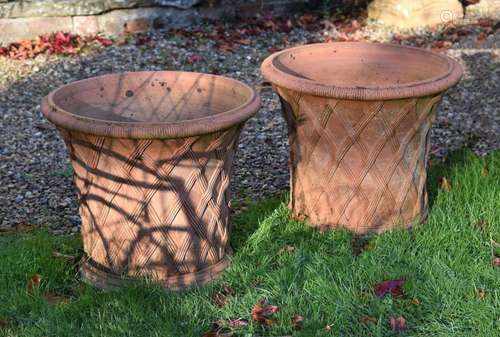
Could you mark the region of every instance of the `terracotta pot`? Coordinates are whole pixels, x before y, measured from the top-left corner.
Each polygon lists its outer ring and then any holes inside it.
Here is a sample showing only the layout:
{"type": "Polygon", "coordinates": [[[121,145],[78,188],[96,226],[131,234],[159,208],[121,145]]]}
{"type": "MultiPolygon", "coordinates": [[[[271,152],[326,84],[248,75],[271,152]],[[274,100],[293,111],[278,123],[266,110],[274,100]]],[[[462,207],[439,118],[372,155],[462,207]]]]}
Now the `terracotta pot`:
{"type": "Polygon", "coordinates": [[[229,185],[233,158],[241,130],[246,120],[256,113],[260,105],[260,99],[251,88],[235,80],[206,74],[166,71],[113,74],[75,82],[57,89],[44,98],[42,108],[44,115],[57,126],[66,143],[74,170],[74,180],[78,194],[85,255],[82,270],[83,279],[101,288],[118,286],[129,279],[139,277],[148,277],[159,282],[169,289],[178,290],[194,285],[202,285],[221,273],[228,264],[230,220],[228,204],[230,200],[229,185]]]}
{"type": "Polygon", "coordinates": [[[315,44],[289,49],[273,54],[265,60],[261,68],[263,75],[271,82],[280,97],[289,130],[291,181],[291,194],[290,207],[295,218],[307,220],[312,226],[323,228],[342,226],[359,233],[388,230],[397,226],[409,226],[425,219],[428,207],[426,188],[426,171],[429,149],[429,130],[444,91],[457,83],[462,75],[461,65],[446,56],[415,48],[384,44],[356,43],[315,44]]]}

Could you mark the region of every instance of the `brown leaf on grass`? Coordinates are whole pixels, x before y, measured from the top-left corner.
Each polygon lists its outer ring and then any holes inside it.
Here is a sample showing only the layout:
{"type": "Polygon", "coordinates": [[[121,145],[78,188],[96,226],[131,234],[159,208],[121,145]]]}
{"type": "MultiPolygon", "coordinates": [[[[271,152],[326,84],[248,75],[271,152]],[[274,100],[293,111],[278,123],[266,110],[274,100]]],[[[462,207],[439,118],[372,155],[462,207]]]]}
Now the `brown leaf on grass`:
{"type": "Polygon", "coordinates": [[[234,290],[231,288],[226,286],[222,291],[215,293],[212,295],[212,299],[214,303],[220,307],[224,306],[226,303],[226,297],[234,295],[234,290]]]}
{"type": "Polygon", "coordinates": [[[402,298],[405,296],[401,287],[404,283],[405,282],[402,278],[398,280],[386,280],[378,283],[374,285],[374,292],[377,297],[382,298],[387,294],[389,293],[391,294],[393,298],[402,298]]]}
{"type": "Polygon", "coordinates": [[[0,328],[5,329],[10,327],[14,325],[14,321],[10,318],[0,318],[0,328]]]}
{"type": "Polygon", "coordinates": [[[362,316],[361,318],[361,322],[363,323],[372,322],[374,323],[378,321],[377,320],[375,317],[371,316],[362,316]]]}
{"type": "Polygon", "coordinates": [[[262,300],[257,303],[252,309],[251,314],[252,318],[258,323],[262,325],[269,326],[275,323],[275,322],[270,316],[279,311],[279,307],[275,305],[271,305],[262,300]]]}
{"type": "Polygon", "coordinates": [[[32,291],[34,288],[39,286],[41,282],[41,276],[38,274],[34,274],[30,279],[27,284],[27,287],[28,291],[32,291]]]}
{"type": "Polygon", "coordinates": [[[483,231],[487,230],[488,226],[488,222],[484,219],[482,218],[473,224],[473,227],[478,230],[483,231]]]}
{"type": "Polygon", "coordinates": [[[411,304],[416,305],[420,305],[421,303],[421,302],[418,298],[414,297],[410,302],[411,304]]]}
{"type": "Polygon", "coordinates": [[[232,331],[228,330],[219,330],[215,331],[212,331],[208,332],[201,337],[230,337],[234,335],[234,334],[232,331]]]}
{"type": "Polygon", "coordinates": [[[293,253],[296,249],[296,247],[292,245],[287,245],[283,246],[280,250],[280,253],[293,253]]]}
{"type": "Polygon", "coordinates": [[[394,331],[403,331],[408,329],[406,322],[406,320],[401,316],[397,317],[390,317],[390,320],[389,318],[391,329],[394,331]]]}
{"type": "Polygon", "coordinates": [[[450,178],[444,177],[440,177],[439,182],[439,184],[440,188],[446,192],[450,192],[452,188],[451,183],[449,179],[450,178]]]}
{"type": "Polygon", "coordinates": [[[332,329],[331,325],[327,324],[324,329],[325,331],[330,332],[332,329]]]}
{"type": "Polygon", "coordinates": [[[64,254],[57,251],[53,251],[52,254],[53,257],[60,258],[72,261],[76,259],[76,257],[71,255],[64,254]]]}
{"type": "Polygon", "coordinates": [[[475,291],[476,298],[480,300],[484,300],[485,296],[486,298],[486,293],[484,289],[480,288],[477,288],[475,291]]]}
{"type": "Polygon", "coordinates": [[[493,257],[492,262],[493,266],[496,267],[500,267],[500,257],[493,257]]]}
{"type": "Polygon", "coordinates": [[[239,328],[248,326],[249,323],[248,320],[244,319],[232,319],[230,320],[220,320],[216,321],[216,325],[220,327],[228,327],[239,328]]]}
{"type": "Polygon", "coordinates": [[[49,293],[48,292],[44,294],[43,297],[48,303],[56,305],[55,304],[65,303],[65,304],[70,302],[70,297],[66,295],[61,294],[49,293]]]}
{"type": "Polygon", "coordinates": [[[302,328],[304,320],[304,317],[300,315],[296,314],[291,318],[291,320],[292,326],[296,329],[298,330],[302,328]]]}
{"type": "Polygon", "coordinates": [[[485,165],[487,164],[483,165],[481,172],[481,174],[484,178],[485,177],[489,175],[489,170],[487,165],[485,165]]]}

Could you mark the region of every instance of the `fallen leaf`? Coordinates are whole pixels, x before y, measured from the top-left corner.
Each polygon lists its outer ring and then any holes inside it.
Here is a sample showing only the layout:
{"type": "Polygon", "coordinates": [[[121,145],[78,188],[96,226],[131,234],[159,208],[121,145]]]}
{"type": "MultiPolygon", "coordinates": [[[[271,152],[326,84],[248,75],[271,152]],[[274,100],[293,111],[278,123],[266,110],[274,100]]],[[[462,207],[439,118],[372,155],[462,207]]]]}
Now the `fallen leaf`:
{"type": "Polygon", "coordinates": [[[421,303],[421,302],[418,298],[414,297],[410,302],[411,304],[416,305],[420,305],[421,303]]]}
{"type": "Polygon", "coordinates": [[[9,318],[0,318],[0,328],[5,329],[12,326],[13,324],[13,320],[9,318]]]}
{"type": "Polygon", "coordinates": [[[393,298],[401,298],[405,296],[401,287],[404,283],[405,281],[401,279],[399,280],[389,280],[383,281],[374,285],[374,291],[376,296],[380,298],[383,298],[387,293],[391,294],[393,298]]]}
{"type": "Polygon", "coordinates": [[[247,38],[243,39],[239,39],[235,41],[235,42],[245,45],[249,45],[251,44],[251,40],[247,38]]]}
{"type": "Polygon", "coordinates": [[[270,318],[270,316],[279,311],[279,307],[275,305],[270,305],[265,303],[267,302],[264,301],[260,301],[252,308],[251,315],[254,320],[258,323],[262,325],[268,326],[274,324],[275,322],[274,320],[270,318]]]}
{"type": "Polygon", "coordinates": [[[225,331],[220,330],[216,331],[212,331],[208,332],[201,337],[229,337],[233,336],[233,332],[231,331],[225,331]]]}
{"type": "Polygon", "coordinates": [[[76,258],[75,256],[64,254],[57,251],[53,251],[52,254],[53,257],[66,259],[67,260],[75,260],[76,258]]]}
{"type": "Polygon", "coordinates": [[[296,329],[301,329],[304,321],[304,317],[300,315],[296,314],[291,318],[292,326],[296,329]]]}
{"type": "Polygon", "coordinates": [[[330,332],[332,329],[331,325],[327,324],[325,327],[325,331],[330,332]]]}
{"type": "Polygon", "coordinates": [[[234,295],[234,290],[231,288],[227,286],[225,286],[222,291],[212,294],[212,299],[216,305],[218,305],[220,307],[224,306],[226,304],[226,300],[227,296],[231,296],[234,295]]]}
{"type": "Polygon", "coordinates": [[[477,288],[475,292],[476,294],[476,298],[480,300],[484,300],[485,296],[486,296],[486,292],[481,288],[477,288]]]}
{"type": "Polygon", "coordinates": [[[401,316],[397,317],[390,317],[390,325],[393,331],[402,331],[407,330],[406,320],[401,316]]]}
{"type": "Polygon", "coordinates": [[[473,227],[481,231],[485,231],[488,227],[488,223],[485,219],[481,218],[475,223],[474,223],[473,227]]]}
{"type": "Polygon", "coordinates": [[[29,292],[30,291],[34,288],[39,286],[41,282],[41,276],[38,274],[34,274],[30,279],[27,284],[27,288],[29,292]]]}
{"type": "Polygon", "coordinates": [[[229,326],[227,327],[239,328],[243,327],[248,326],[249,323],[248,320],[244,319],[233,319],[231,320],[220,320],[216,321],[216,324],[220,327],[229,326]]]}
{"type": "Polygon", "coordinates": [[[450,180],[446,177],[440,177],[440,180],[439,185],[441,189],[447,192],[450,192],[451,190],[452,189],[450,180]]]}
{"type": "Polygon", "coordinates": [[[70,297],[66,295],[60,294],[49,293],[45,293],[43,296],[43,297],[48,303],[52,304],[69,303],[70,301],[70,297]]]}
{"type": "Polygon", "coordinates": [[[113,44],[113,41],[107,38],[102,37],[98,35],[96,35],[94,39],[102,45],[105,46],[109,46],[113,44]]]}
{"type": "Polygon", "coordinates": [[[481,174],[484,178],[485,177],[489,175],[489,170],[487,165],[486,164],[482,167],[481,174]]]}
{"type": "Polygon", "coordinates": [[[371,316],[363,316],[361,317],[361,321],[362,323],[373,322],[377,322],[377,319],[375,317],[371,316]]]}
{"type": "Polygon", "coordinates": [[[186,58],[186,62],[191,65],[199,62],[204,59],[200,55],[196,54],[191,54],[186,58]]]}

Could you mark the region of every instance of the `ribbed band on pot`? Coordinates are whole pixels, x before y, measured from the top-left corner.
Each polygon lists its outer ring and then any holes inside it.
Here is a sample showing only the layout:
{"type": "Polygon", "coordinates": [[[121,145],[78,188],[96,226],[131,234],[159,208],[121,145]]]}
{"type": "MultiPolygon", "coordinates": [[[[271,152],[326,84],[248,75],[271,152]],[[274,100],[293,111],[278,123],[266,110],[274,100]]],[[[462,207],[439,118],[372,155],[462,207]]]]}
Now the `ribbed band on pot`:
{"type": "Polygon", "coordinates": [[[249,98],[241,106],[209,116],[172,122],[151,122],[143,121],[131,122],[115,121],[91,118],[68,112],[56,103],[55,97],[61,90],[76,89],[86,82],[100,80],[105,83],[109,79],[118,76],[137,76],[148,75],[153,72],[128,72],[117,74],[113,74],[77,81],[57,89],[48,94],[42,101],[41,109],[46,118],[59,127],[69,130],[82,132],[100,136],[119,138],[152,139],[178,138],[202,135],[227,129],[233,126],[244,122],[255,114],[259,109],[261,102],[260,98],[253,89],[241,82],[233,79],[221,76],[191,72],[163,71],[154,72],[160,76],[165,75],[179,76],[185,78],[193,78],[212,81],[218,83],[222,83],[247,94],[249,98]]]}
{"type": "MultiPolygon", "coordinates": [[[[352,100],[381,100],[428,96],[442,92],[458,83],[463,73],[462,67],[458,62],[447,56],[419,48],[398,45],[361,42],[338,42],[334,43],[322,43],[305,45],[280,51],[273,54],[266,58],[262,64],[261,69],[263,76],[274,85],[307,94],[318,96],[352,100]],[[279,61],[282,56],[294,58],[294,53],[309,51],[309,62],[313,63],[318,61],[314,58],[316,52],[329,47],[336,52],[351,52],[357,50],[361,47],[368,50],[382,49],[386,52],[389,47],[393,49],[395,55],[400,55],[401,59],[408,55],[414,55],[419,54],[426,58],[446,63],[448,69],[438,76],[420,81],[399,84],[392,86],[345,86],[331,85],[303,76],[300,72],[296,72],[283,66],[279,61]]],[[[331,62],[335,62],[334,57],[331,62]]]]}

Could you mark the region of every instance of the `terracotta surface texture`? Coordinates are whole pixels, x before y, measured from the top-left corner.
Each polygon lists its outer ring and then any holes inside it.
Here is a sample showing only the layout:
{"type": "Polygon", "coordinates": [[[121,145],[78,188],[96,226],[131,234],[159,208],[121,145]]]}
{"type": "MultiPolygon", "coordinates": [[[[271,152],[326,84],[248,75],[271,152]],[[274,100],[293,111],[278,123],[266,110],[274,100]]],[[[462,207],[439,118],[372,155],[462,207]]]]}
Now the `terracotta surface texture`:
{"type": "Polygon", "coordinates": [[[410,226],[425,219],[428,207],[426,188],[426,174],[429,149],[429,131],[444,90],[459,82],[462,72],[461,66],[448,57],[419,49],[392,45],[347,42],[308,45],[279,52],[266,59],[262,66],[263,75],[272,83],[282,102],[284,116],[289,126],[291,185],[290,207],[294,217],[319,228],[344,227],[358,233],[379,232],[401,226],[410,226]]]}
{"type": "Polygon", "coordinates": [[[226,267],[230,232],[229,190],[232,162],[241,129],[245,121],[257,112],[261,101],[251,88],[237,81],[219,76],[181,72],[140,72],[108,75],[72,83],[50,93],[43,101],[42,110],[46,117],[58,127],[66,143],[74,170],[74,180],[78,194],[85,254],[82,269],[83,279],[101,288],[117,287],[133,278],[146,276],[160,282],[166,289],[179,290],[209,282],[226,267]]]}

